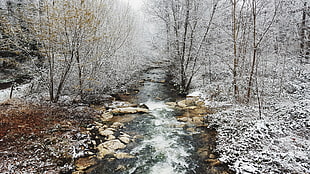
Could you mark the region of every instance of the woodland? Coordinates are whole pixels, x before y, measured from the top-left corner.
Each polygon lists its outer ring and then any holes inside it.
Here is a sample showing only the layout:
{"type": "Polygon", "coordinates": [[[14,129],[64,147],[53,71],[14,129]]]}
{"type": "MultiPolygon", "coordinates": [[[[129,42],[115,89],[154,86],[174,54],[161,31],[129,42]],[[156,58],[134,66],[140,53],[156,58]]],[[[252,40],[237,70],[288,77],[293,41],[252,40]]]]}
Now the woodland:
{"type": "MultiPolygon", "coordinates": [[[[193,94],[198,95],[209,107],[218,108],[218,112],[210,115],[207,119],[210,123],[209,127],[215,128],[218,132],[216,152],[220,154],[219,160],[228,164],[229,168],[237,173],[310,173],[310,167],[310,60],[310,6],[307,0],[144,0],[140,9],[134,8],[128,0],[0,0],[0,101],[4,107],[13,98],[20,98],[23,102],[38,103],[48,103],[48,105],[70,105],[74,103],[92,104],[99,101],[104,101],[115,93],[129,93],[128,88],[139,81],[142,73],[155,66],[166,70],[177,93],[182,96],[193,94]]],[[[0,117],[0,126],[5,125],[4,117],[0,117]]],[[[5,143],[2,129],[0,142],[5,143]]],[[[54,112],[67,112],[57,107],[54,112]]],[[[63,121],[60,114],[55,121],[63,121]]],[[[1,148],[0,155],[4,154],[1,148]]]]}

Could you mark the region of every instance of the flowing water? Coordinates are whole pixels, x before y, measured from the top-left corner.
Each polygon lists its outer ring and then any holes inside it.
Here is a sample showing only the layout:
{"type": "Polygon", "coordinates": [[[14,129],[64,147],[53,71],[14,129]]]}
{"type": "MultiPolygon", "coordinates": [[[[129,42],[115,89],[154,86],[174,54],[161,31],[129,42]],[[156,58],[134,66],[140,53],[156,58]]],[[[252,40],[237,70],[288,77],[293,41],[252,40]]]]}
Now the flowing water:
{"type": "MultiPolygon", "coordinates": [[[[114,166],[121,164],[127,169],[120,172],[116,170],[113,171],[102,170],[102,173],[114,173],[137,174],[185,174],[196,173],[195,169],[197,165],[194,159],[193,161],[194,148],[191,144],[193,141],[191,134],[187,133],[183,128],[185,123],[180,122],[176,120],[177,111],[169,108],[165,104],[165,102],[176,100],[175,93],[166,83],[162,82],[167,79],[165,70],[154,68],[156,69],[149,70],[144,76],[145,81],[137,97],[137,102],[146,104],[150,111],[150,113],[144,114],[138,116],[126,126],[126,132],[133,133],[139,137],[134,145],[130,148],[123,150],[133,155],[137,158],[122,161],[117,164],[113,162],[114,166]]],[[[100,173],[97,169],[96,173],[100,173]]],[[[112,164],[106,164],[106,166],[112,164]]]]}
{"type": "Polygon", "coordinates": [[[134,125],[130,127],[143,136],[143,140],[130,153],[136,155],[137,159],[134,166],[126,173],[131,174],[135,173],[152,174],[180,174],[191,173],[191,171],[195,169],[195,165],[191,159],[191,155],[193,148],[190,143],[191,142],[191,138],[183,129],[182,123],[177,121],[175,117],[176,115],[175,110],[168,108],[165,104],[165,102],[175,100],[174,96],[172,95],[173,91],[164,83],[160,83],[167,79],[165,73],[162,69],[151,69],[145,76],[146,81],[138,96],[138,102],[146,104],[150,109],[150,113],[137,118],[132,125],[134,125]]]}

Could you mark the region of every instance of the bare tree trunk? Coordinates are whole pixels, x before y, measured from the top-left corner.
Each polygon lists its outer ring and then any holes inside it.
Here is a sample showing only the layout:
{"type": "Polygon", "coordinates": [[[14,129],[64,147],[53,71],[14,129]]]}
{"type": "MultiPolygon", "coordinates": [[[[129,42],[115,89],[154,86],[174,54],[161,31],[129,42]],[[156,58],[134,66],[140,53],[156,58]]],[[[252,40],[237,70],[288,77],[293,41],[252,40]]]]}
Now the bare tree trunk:
{"type": "Polygon", "coordinates": [[[304,7],[302,13],[303,11],[302,16],[302,20],[301,24],[300,37],[301,41],[300,42],[300,53],[301,55],[300,62],[303,63],[303,59],[305,58],[308,53],[309,55],[308,49],[310,49],[306,46],[308,46],[306,43],[306,18],[307,2],[304,2],[304,7]]]}
{"type": "Polygon", "coordinates": [[[82,98],[83,95],[83,87],[82,72],[82,66],[81,64],[79,51],[78,49],[76,52],[76,58],[78,71],[79,87],[79,93],[82,98]]]}
{"type": "Polygon", "coordinates": [[[233,0],[233,7],[232,11],[233,23],[233,52],[234,56],[233,63],[233,78],[234,96],[235,100],[238,101],[239,95],[237,81],[237,73],[238,65],[237,48],[237,26],[236,11],[236,7],[237,3],[236,0],[233,0]]]}
{"type": "Polygon", "coordinates": [[[70,71],[74,56],[74,51],[72,50],[71,52],[71,56],[69,60],[66,64],[66,66],[60,80],[57,90],[57,92],[53,101],[54,102],[58,102],[59,98],[61,94],[65,83],[67,79],[68,75],[70,71]]]}
{"type": "Polygon", "coordinates": [[[189,9],[190,4],[189,0],[186,0],[186,14],[184,24],[184,31],[183,38],[182,49],[180,61],[181,61],[181,84],[182,92],[184,92],[188,89],[186,89],[187,80],[185,68],[185,60],[186,46],[187,36],[189,21],[190,9],[189,9]]]}
{"type": "Polygon", "coordinates": [[[257,51],[256,34],[256,21],[257,17],[256,8],[256,0],[252,0],[252,6],[253,24],[253,46],[252,63],[250,73],[250,75],[248,83],[247,94],[246,99],[248,103],[250,101],[252,86],[253,88],[253,79],[256,62],[257,56],[257,51]]]}

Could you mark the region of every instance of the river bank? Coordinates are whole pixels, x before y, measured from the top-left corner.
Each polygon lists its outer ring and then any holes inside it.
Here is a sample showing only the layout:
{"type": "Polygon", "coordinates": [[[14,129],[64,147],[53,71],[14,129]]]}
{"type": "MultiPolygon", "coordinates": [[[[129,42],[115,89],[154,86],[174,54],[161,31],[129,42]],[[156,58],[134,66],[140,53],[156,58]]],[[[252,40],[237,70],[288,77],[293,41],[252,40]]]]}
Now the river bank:
{"type": "Polygon", "coordinates": [[[51,104],[47,102],[35,103],[26,103],[16,100],[10,100],[1,104],[1,108],[4,112],[0,114],[1,118],[1,162],[1,172],[8,173],[24,172],[57,173],[116,173],[161,173],[199,173],[234,173],[228,169],[227,165],[218,160],[219,154],[215,153],[217,130],[208,127],[207,115],[215,111],[207,107],[199,98],[194,96],[185,99],[176,95],[176,91],[169,83],[169,77],[165,75],[165,71],[155,68],[145,73],[141,80],[138,88],[130,89],[128,93],[116,94],[118,101],[115,97],[109,102],[102,105],[92,105],[88,106],[76,104],[64,105],[51,104]]]}

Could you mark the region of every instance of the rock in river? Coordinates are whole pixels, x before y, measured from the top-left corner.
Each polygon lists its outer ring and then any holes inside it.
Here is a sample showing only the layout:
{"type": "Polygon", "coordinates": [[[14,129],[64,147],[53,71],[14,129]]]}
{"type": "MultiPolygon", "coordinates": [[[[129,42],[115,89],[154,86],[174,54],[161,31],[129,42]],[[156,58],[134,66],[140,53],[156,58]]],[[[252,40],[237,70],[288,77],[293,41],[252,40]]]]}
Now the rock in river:
{"type": "Polygon", "coordinates": [[[99,145],[99,146],[101,145],[105,148],[113,150],[122,149],[126,147],[125,143],[124,145],[120,140],[110,140],[112,141],[107,141],[99,145]]]}
{"type": "Polygon", "coordinates": [[[120,108],[114,109],[110,112],[113,114],[132,114],[141,113],[145,113],[149,112],[149,110],[144,108],[126,107],[128,108],[120,108]]]}
{"type": "Polygon", "coordinates": [[[99,134],[103,136],[107,136],[112,135],[114,134],[113,129],[109,128],[108,129],[100,128],[99,129],[99,134]]]}
{"type": "Polygon", "coordinates": [[[91,156],[90,157],[80,158],[75,162],[75,165],[77,170],[84,170],[92,166],[97,164],[97,159],[95,157],[91,156]]]}

